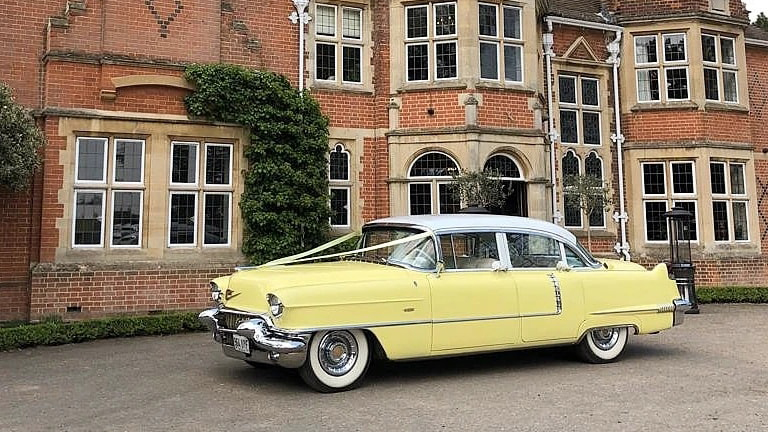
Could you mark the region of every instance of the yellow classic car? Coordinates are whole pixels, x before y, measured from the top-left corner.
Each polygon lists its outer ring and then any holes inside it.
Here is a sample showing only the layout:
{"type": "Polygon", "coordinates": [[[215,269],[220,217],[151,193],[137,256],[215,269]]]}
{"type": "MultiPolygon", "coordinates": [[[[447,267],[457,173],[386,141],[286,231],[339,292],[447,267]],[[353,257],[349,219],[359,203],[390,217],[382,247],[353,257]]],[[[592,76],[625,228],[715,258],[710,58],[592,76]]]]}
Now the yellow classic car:
{"type": "Polygon", "coordinates": [[[509,216],[462,214],[454,215],[393,217],[372,221],[364,226],[355,250],[316,256],[347,237],[305,253],[240,271],[211,281],[212,297],[218,307],[201,312],[199,319],[210,329],[226,355],[252,364],[267,363],[297,369],[307,385],[323,393],[347,390],[360,385],[373,356],[396,361],[558,345],[575,345],[581,357],[591,363],[605,363],[617,360],[625,348],[630,332],[637,334],[656,333],[681,323],[690,304],[682,298],[664,263],[649,271],[631,262],[595,259],[570,232],[549,222],[509,216]]]}

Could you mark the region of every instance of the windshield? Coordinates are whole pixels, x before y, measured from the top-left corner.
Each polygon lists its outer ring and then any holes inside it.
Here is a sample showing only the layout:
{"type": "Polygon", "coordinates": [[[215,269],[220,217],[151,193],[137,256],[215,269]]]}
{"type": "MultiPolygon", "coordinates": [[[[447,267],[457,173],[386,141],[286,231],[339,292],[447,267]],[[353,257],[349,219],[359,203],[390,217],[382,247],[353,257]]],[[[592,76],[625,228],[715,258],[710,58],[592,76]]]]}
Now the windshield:
{"type": "MultiPolygon", "coordinates": [[[[420,238],[377,249],[360,253],[361,257],[371,261],[410,267],[422,270],[433,270],[436,266],[436,253],[433,238],[431,236],[424,238],[420,238]]],[[[367,248],[402,239],[418,234],[422,235],[423,231],[398,227],[373,227],[364,231],[361,241],[361,248],[367,248]]]]}

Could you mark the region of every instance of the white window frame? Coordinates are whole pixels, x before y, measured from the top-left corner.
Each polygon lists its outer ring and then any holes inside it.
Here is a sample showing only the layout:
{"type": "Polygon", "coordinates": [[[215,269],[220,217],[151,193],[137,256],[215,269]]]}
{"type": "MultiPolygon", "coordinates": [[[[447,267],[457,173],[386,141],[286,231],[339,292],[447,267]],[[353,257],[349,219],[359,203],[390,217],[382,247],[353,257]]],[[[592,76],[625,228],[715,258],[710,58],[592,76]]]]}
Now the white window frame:
{"type": "Polygon", "coordinates": [[[334,35],[323,35],[318,33],[317,26],[315,26],[314,37],[314,64],[311,71],[314,80],[320,83],[335,84],[341,84],[347,86],[363,86],[365,79],[364,66],[365,58],[365,21],[365,12],[364,8],[324,3],[318,3],[315,7],[315,14],[318,7],[326,7],[333,8],[334,24],[334,35]],[[320,44],[334,46],[334,79],[320,79],[317,75],[317,46],[320,44]],[[353,48],[358,50],[360,54],[360,63],[359,67],[360,81],[349,81],[344,79],[344,48],[353,48]],[[347,11],[354,11],[359,16],[360,24],[360,37],[349,37],[344,35],[344,13],[347,11]]]}
{"type": "MultiPolygon", "coordinates": [[[[691,99],[690,74],[689,68],[686,64],[686,66],[678,66],[666,67],[663,69],[664,73],[664,87],[665,91],[664,94],[667,101],[677,102],[684,101],[688,101],[691,99]],[[686,77],[686,81],[687,97],[683,98],[673,98],[669,97],[669,84],[667,74],[668,71],[673,71],[675,70],[685,70],[686,77]]],[[[674,63],[680,63],[679,61],[674,63]]],[[[660,92],[661,95],[661,89],[660,92]]]]}
{"type": "MultiPolygon", "coordinates": [[[[725,36],[715,33],[702,33],[702,39],[706,37],[714,39],[715,48],[715,61],[704,61],[704,68],[715,70],[717,75],[718,95],[718,100],[706,98],[707,101],[718,102],[736,105],[740,103],[739,86],[738,77],[739,73],[739,69],[736,48],[736,39],[731,37],[725,36]],[[727,100],[725,84],[725,74],[733,74],[735,86],[735,100],[727,100]],[[724,40],[729,41],[733,49],[734,63],[726,63],[724,57],[722,50],[722,44],[724,40]]],[[[705,99],[706,97],[706,87],[705,89],[705,99]]]]}
{"type": "Polygon", "coordinates": [[[350,181],[351,175],[351,157],[350,153],[345,146],[341,143],[337,143],[330,152],[331,153],[337,152],[342,153],[347,155],[346,160],[347,170],[346,168],[347,177],[343,179],[335,179],[331,178],[330,163],[330,157],[329,155],[328,178],[329,182],[346,182],[350,181]]]}
{"type": "Polygon", "coordinates": [[[652,35],[640,35],[634,36],[633,41],[633,48],[635,65],[639,66],[658,65],[660,61],[659,50],[659,39],[657,33],[652,35]],[[637,43],[638,39],[649,39],[651,38],[655,39],[656,43],[655,46],[656,62],[637,62],[637,43]]]}
{"type": "Polygon", "coordinates": [[[562,122],[562,117],[561,112],[571,112],[575,113],[576,127],[576,142],[564,141],[562,132],[560,136],[560,143],[567,145],[577,145],[581,144],[580,139],[582,135],[582,125],[581,118],[579,115],[579,111],[577,107],[566,107],[566,108],[558,110],[558,114],[560,125],[560,129],[561,133],[563,129],[562,122]]]}
{"type": "MultiPolygon", "coordinates": [[[[433,181],[412,181],[408,183],[408,214],[411,215],[411,185],[424,184],[429,185],[430,189],[430,211],[429,215],[434,215],[434,192],[433,181]]],[[[417,177],[421,179],[426,179],[426,177],[417,177]]]]}
{"type": "Polygon", "coordinates": [[[333,220],[331,216],[329,219],[332,228],[349,228],[351,225],[351,187],[347,186],[338,186],[332,184],[329,188],[329,192],[332,192],[334,190],[345,190],[347,199],[345,207],[346,211],[346,216],[347,224],[333,224],[333,220]]]}
{"type": "Polygon", "coordinates": [[[747,197],[746,171],[746,163],[742,162],[728,162],[726,166],[727,170],[727,178],[728,176],[727,189],[729,195],[739,198],[747,197]],[[731,165],[738,165],[742,167],[742,176],[744,191],[744,193],[737,193],[733,192],[732,187],[732,182],[730,170],[731,165]]]}
{"type": "Polygon", "coordinates": [[[750,224],[749,217],[749,200],[745,199],[731,199],[728,207],[729,217],[729,230],[732,237],[734,243],[750,243],[750,232],[749,228],[750,224]],[[735,238],[735,218],[733,214],[733,205],[736,203],[744,203],[745,207],[745,217],[747,238],[744,240],[739,240],[735,238]]]}
{"type": "Polygon", "coordinates": [[[233,144],[206,142],[204,145],[205,151],[205,157],[204,161],[198,161],[203,163],[198,168],[198,172],[201,167],[204,172],[203,179],[203,187],[208,188],[226,188],[228,189],[232,187],[233,167],[232,165],[233,161],[233,144]],[[208,169],[207,164],[208,149],[211,147],[225,147],[229,149],[229,162],[228,182],[225,184],[211,184],[207,183],[207,173],[208,169]]]}
{"type": "Polygon", "coordinates": [[[114,138],[114,148],[112,152],[112,184],[123,186],[141,186],[144,184],[145,172],[144,165],[145,167],[146,147],[146,141],[142,139],[114,138]],[[123,142],[137,142],[141,143],[141,169],[140,180],[137,182],[116,181],[117,159],[117,144],[122,141],[123,142]]]}
{"type": "Polygon", "coordinates": [[[636,95],[638,103],[656,103],[661,102],[662,98],[662,94],[664,93],[664,88],[661,81],[661,77],[662,69],[657,67],[653,68],[640,68],[636,69],[635,83],[636,85],[636,95]],[[658,99],[650,99],[644,100],[640,98],[639,74],[642,72],[649,72],[656,71],[657,73],[657,78],[659,86],[658,92],[659,96],[658,99]]]}
{"type": "Polygon", "coordinates": [[[110,223],[110,233],[114,232],[115,197],[116,193],[139,193],[140,198],[139,207],[138,240],[139,238],[138,245],[117,245],[113,243],[113,235],[110,235],[110,248],[125,249],[141,249],[143,242],[143,227],[144,219],[143,215],[144,209],[144,191],[140,189],[113,189],[111,196],[111,206],[110,223]]]}
{"type": "Polygon", "coordinates": [[[109,144],[110,139],[105,137],[93,137],[84,136],[80,137],[77,137],[76,141],[75,162],[75,185],[105,185],[107,181],[108,160],[109,144]],[[102,141],[103,155],[103,161],[102,180],[79,180],[79,164],[80,146],[81,140],[98,140],[102,141]]]}
{"type": "Polygon", "coordinates": [[[666,195],[672,196],[687,197],[693,197],[697,195],[696,178],[696,167],[694,161],[682,160],[669,161],[669,169],[670,175],[668,176],[669,180],[669,191],[671,192],[666,195]],[[685,193],[675,192],[673,165],[691,165],[692,171],[692,180],[693,192],[689,193],[685,193]]]}
{"type": "Polygon", "coordinates": [[[315,29],[315,37],[320,38],[331,38],[335,39],[339,36],[338,27],[338,8],[335,4],[320,3],[315,4],[315,17],[319,16],[318,9],[323,8],[328,8],[333,9],[333,23],[334,33],[331,35],[327,35],[318,33],[318,28],[316,24],[315,29]]]}
{"type": "Polygon", "coordinates": [[[168,226],[166,243],[168,248],[174,249],[185,248],[193,248],[197,246],[198,242],[199,219],[200,208],[199,203],[199,196],[200,194],[198,190],[174,190],[169,191],[168,210],[167,222],[168,226]],[[194,212],[193,221],[194,225],[193,234],[193,243],[171,243],[171,233],[172,223],[171,219],[172,211],[172,197],[175,195],[192,195],[195,197],[194,206],[194,212]]]}
{"type": "Polygon", "coordinates": [[[363,40],[364,28],[363,24],[364,14],[362,8],[351,7],[347,6],[342,6],[341,8],[342,10],[341,17],[340,17],[342,25],[341,26],[341,36],[342,40],[360,41],[361,43],[363,40]],[[360,35],[358,38],[346,36],[344,34],[344,25],[343,27],[344,13],[346,11],[355,11],[359,15],[360,21],[360,35]]]}
{"type": "Polygon", "coordinates": [[[170,151],[169,172],[169,186],[173,188],[189,188],[196,189],[200,181],[200,166],[201,162],[200,157],[200,151],[201,143],[192,141],[171,141],[170,151]],[[175,145],[195,145],[195,183],[181,183],[173,182],[173,150],[175,145]]]}
{"type": "Polygon", "coordinates": [[[71,244],[73,249],[86,249],[103,248],[105,243],[104,241],[105,225],[106,227],[105,215],[107,196],[106,189],[75,189],[74,191],[72,211],[72,239],[71,244]],[[101,209],[101,215],[100,240],[99,244],[89,244],[79,245],[75,243],[76,235],[77,207],[77,198],[79,193],[101,194],[102,198],[101,209]]]}
{"type": "Polygon", "coordinates": [[[457,1],[438,1],[423,4],[408,6],[404,7],[404,23],[403,27],[404,35],[404,77],[406,83],[416,83],[437,82],[454,81],[459,78],[459,66],[461,63],[460,56],[458,32],[459,25],[457,1]],[[427,59],[428,69],[427,78],[423,80],[410,80],[408,77],[408,46],[426,45],[427,49],[427,59]],[[456,77],[437,78],[437,56],[436,45],[451,43],[455,45],[456,49],[456,77]],[[456,16],[456,20],[454,24],[454,33],[447,35],[437,35],[436,12],[435,14],[436,7],[443,5],[453,5],[456,16]],[[408,38],[408,10],[423,8],[427,9],[427,36],[408,38]]]}
{"type": "Polygon", "coordinates": [[[662,63],[674,65],[679,64],[688,63],[689,59],[689,55],[688,38],[686,32],[673,32],[671,33],[662,33],[661,37],[662,45],[662,53],[663,57],[659,59],[662,63]],[[664,42],[665,37],[677,36],[682,34],[683,39],[685,58],[682,60],[666,60],[666,46],[664,42]]]}
{"type": "MultiPolygon", "coordinates": [[[[202,215],[203,224],[198,224],[202,231],[203,239],[202,243],[205,248],[229,248],[232,244],[232,203],[233,193],[228,191],[207,190],[203,192],[202,215]],[[228,195],[228,210],[227,233],[227,244],[211,243],[207,243],[205,239],[205,214],[207,195],[228,195]]],[[[196,233],[197,235],[197,228],[196,233]]]]}
{"type": "Polygon", "coordinates": [[[711,67],[708,63],[703,67],[703,71],[707,70],[711,70],[715,72],[717,91],[718,91],[718,95],[717,99],[712,99],[707,96],[706,87],[706,77],[704,76],[705,93],[704,93],[706,101],[719,102],[725,98],[721,90],[725,86],[721,85],[721,71],[716,67],[711,67]]]}
{"type": "Polygon", "coordinates": [[[664,197],[668,196],[668,192],[669,188],[667,183],[666,164],[662,161],[647,161],[641,163],[642,192],[642,197],[651,197],[655,198],[664,197]],[[664,193],[660,194],[650,194],[646,193],[645,182],[645,175],[644,166],[647,165],[661,165],[663,169],[662,173],[664,177],[663,184],[665,189],[664,193]]]}
{"type": "MultiPolygon", "coordinates": [[[[481,81],[492,82],[500,82],[508,84],[522,84],[525,79],[523,26],[522,13],[522,7],[504,4],[495,4],[482,2],[477,5],[481,5],[494,7],[495,13],[496,35],[480,35],[478,27],[478,73],[480,73],[482,60],[480,46],[483,44],[494,45],[496,52],[496,78],[484,78],[481,74],[478,76],[481,81]],[[505,48],[508,46],[513,47],[519,50],[520,56],[521,72],[520,80],[507,80],[505,48]],[[503,22],[504,11],[508,9],[516,11],[520,22],[520,38],[506,37],[503,22]]],[[[479,7],[478,9],[478,20],[479,18],[479,7]]]]}
{"type": "Polygon", "coordinates": [[[648,233],[648,222],[646,218],[647,213],[646,208],[646,204],[656,202],[664,203],[665,207],[665,212],[669,210],[669,199],[650,199],[646,200],[643,200],[643,223],[644,239],[646,243],[655,244],[664,244],[668,243],[669,239],[669,233],[667,229],[667,238],[663,240],[649,240],[648,233]]]}

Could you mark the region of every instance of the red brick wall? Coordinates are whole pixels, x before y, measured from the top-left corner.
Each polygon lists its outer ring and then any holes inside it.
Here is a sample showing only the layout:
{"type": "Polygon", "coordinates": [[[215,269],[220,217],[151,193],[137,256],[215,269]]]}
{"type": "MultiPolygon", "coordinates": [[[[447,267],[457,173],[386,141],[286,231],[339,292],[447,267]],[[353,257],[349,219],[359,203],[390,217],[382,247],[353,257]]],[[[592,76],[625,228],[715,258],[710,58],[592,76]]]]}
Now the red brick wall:
{"type": "Polygon", "coordinates": [[[529,108],[529,98],[533,97],[533,94],[514,91],[509,91],[484,89],[477,92],[483,95],[483,101],[482,105],[478,107],[478,125],[485,127],[513,128],[526,129],[534,128],[534,115],[533,110],[529,108]]]}
{"type": "Polygon", "coordinates": [[[622,120],[623,133],[628,141],[641,142],[657,141],[666,142],[697,140],[716,140],[740,143],[747,143],[751,141],[751,136],[749,131],[747,114],[721,111],[713,111],[701,112],[694,109],[688,109],[674,110],[666,109],[662,110],[641,111],[623,115],[622,120]],[[670,122],[669,118],[674,118],[675,122],[670,122]]]}
{"type": "MultiPolygon", "coordinates": [[[[688,12],[703,11],[709,11],[709,0],[609,0],[605,2],[609,9],[618,12],[624,18],[635,17],[647,15],[653,16],[660,15],[668,15],[688,12]]],[[[729,0],[729,5],[730,15],[734,17],[746,18],[747,16],[743,3],[739,0],[729,0]]]]}
{"type": "Polygon", "coordinates": [[[402,94],[400,113],[400,128],[407,128],[459,127],[465,124],[465,111],[463,106],[459,105],[458,94],[466,91],[433,89],[435,90],[415,91],[402,94]],[[433,109],[434,113],[430,115],[427,109],[433,109]]]}
{"type": "Polygon", "coordinates": [[[32,271],[30,316],[31,320],[38,320],[49,315],[57,315],[69,320],[123,314],[145,314],[152,311],[164,311],[202,309],[211,305],[207,283],[212,279],[233,272],[233,267],[170,268],[136,269],[109,269],[89,268],[81,266],[70,268],[41,265],[32,271]],[[80,312],[67,312],[67,307],[80,307],[80,312]]]}
{"type": "Polygon", "coordinates": [[[320,103],[323,113],[329,117],[331,127],[344,127],[365,128],[370,129],[375,127],[372,99],[371,95],[355,94],[338,91],[313,90],[312,95],[320,103]]]}
{"type": "MultiPolygon", "coordinates": [[[[574,42],[580,37],[584,37],[592,52],[597,61],[603,61],[607,59],[609,55],[606,46],[606,33],[602,31],[565,25],[555,25],[553,29],[554,39],[554,45],[553,49],[558,58],[563,58],[565,54],[574,42]]],[[[580,48],[572,53],[570,57],[579,59],[592,60],[591,56],[587,56],[587,52],[585,48],[580,48]]],[[[614,34],[610,34],[611,40],[616,36],[614,34]]]]}
{"type": "Polygon", "coordinates": [[[12,87],[19,103],[29,107],[40,108],[40,93],[41,77],[39,72],[40,68],[40,59],[43,55],[45,43],[45,22],[49,16],[61,13],[66,2],[62,0],[39,0],[32,2],[25,0],[3,0],[0,16],[0,47],[0,81],[4,81],[12,87]]]}
{"type": "Polygon", "coordinates": [[[0,208],[0,236],[3,240],[0,249],[0,299],[0,320],[21,320],[26,318],[27,313],[30,255],[33,219],[32,198],[32,191],[17,193],[10,192],[0,187],[0,200],[3,204],[0,208]]]}
{"type": "MultiPolygon", "coordinates": [[[[748,258],[744,257],[734,257],[715,260],[694,260],[696,286],[766,286],[766,275],[768,271],[768,261],[763,257],[748,258]]],[[[636,262],[650,269],[663,260],[656,260],[649,258],[644,258],[636,262]]]]}

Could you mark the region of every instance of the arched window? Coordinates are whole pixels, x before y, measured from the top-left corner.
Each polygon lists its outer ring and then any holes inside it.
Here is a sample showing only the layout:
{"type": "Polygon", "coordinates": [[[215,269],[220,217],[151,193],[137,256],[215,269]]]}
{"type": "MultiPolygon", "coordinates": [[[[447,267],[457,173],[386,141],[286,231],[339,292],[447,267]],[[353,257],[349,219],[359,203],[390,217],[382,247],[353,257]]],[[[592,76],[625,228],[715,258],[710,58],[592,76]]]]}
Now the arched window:
{"type": "Polygon", "coordinates": [[[497,154],[487,160],[484,166],[484,171],[494,173],[506,180],[522,180],[521,170],[514,159],[506,155],[501,154],[497,154]]]}
{"type": "MultiPolygon", "coordinates": [[[[603,176],[603,168],[602,161],[596,153],[597,152],[591,152],[585,160],[585,174],[601,180],[601,184],[604,179],[603,176]]],[[[605,213],[603,210],[603,205],[598,205],[588,217],[590,227],[605,227],[605,213]]]]}
{"type": "Polygon", "coordinates": [[[595,152],[591,152],[585,160],[585,174],[603,180],[603,174],[602,161],[595,152]]]}
{"type": "Polygon", "coordinates": [[[349,179],[349,154],[342,143],[338,143],[330,153],[329,162],[329,180],[348,181],[349,179]]]}
{"type": "Polygon", "coordinates": [[[409,185],[409,211],[410,215],[455,213],[460,209],[459,196],[453,192],[451,181],[453,174],[459,171],[458,164],[447,154],[439,152],[428,152],[419,157],[414,161],[409,170],[409,177],[411,181],[409,185]]]}
{"type": "Polygon", "coordinates": [[[569,177],[580,175],[580,160],[572,150],[567,151],[562,160],[563,185],[564,213],[565,227],[581,227],[582,223],[581,214],[581,209],[579,204],[578,195],[574,193],[570,190],[573,180],[569,177]]]}
{"type": "Polygon", "coordinates": [[[505,154],[497,154],[492,156],[485,162],[483,170],[497,175],[501,178],[503,185],[503,190],[506,196],[505,202],[501,208],[495,208],[489,209],[494,213],[518,216],[527,216],[527,186],[525,182],[519,165],[513,157],[505,154]]]}
{"type": "Polygon", "coordinates": [[[349,227],[350,225],[350,165],[350,156],[343,144],[337,143],[329,156],[329,183],[331,215],[330,224],[335,227],[349,227]]]}

